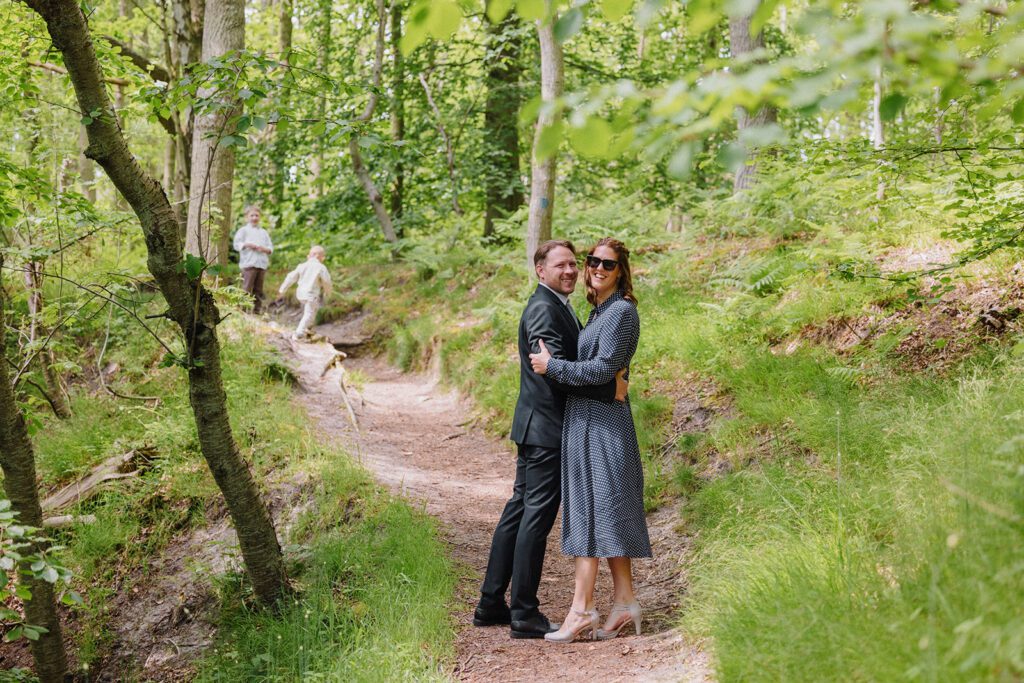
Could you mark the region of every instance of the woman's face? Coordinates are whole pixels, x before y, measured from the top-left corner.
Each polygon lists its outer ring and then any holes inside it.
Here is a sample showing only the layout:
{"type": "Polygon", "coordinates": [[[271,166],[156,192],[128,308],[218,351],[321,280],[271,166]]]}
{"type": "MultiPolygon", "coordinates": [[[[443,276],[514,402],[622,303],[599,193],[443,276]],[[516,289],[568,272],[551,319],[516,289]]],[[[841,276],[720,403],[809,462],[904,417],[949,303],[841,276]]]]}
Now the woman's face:
{"type": "Polygon", "coordinates": [[[617,252],[607,245],[600,245],[594,251],[592,255],[588,257],[587,272],[591,287],[595,290],[598,300],[603,300],[616,290],[621,273],[621,269],[618,264],[619,258],[617,252]],[[605,269],[605,262],[615,262],[614,267],[610,270],[605,269]],[[603,263],[598,263],[595,268],[590,262],[597,258],[603,263]]]}

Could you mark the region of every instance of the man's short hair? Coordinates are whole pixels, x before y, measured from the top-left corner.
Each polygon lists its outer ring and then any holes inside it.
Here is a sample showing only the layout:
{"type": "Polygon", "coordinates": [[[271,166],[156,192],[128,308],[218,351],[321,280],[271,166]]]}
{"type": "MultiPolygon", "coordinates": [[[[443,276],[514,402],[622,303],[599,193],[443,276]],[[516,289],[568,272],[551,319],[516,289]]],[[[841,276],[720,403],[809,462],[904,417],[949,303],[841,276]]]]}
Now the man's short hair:
{"type": "Polygon", "coordinates": [[[548,254],[554,249],[558,247],[564,247],[568,249],[575,255],[576,250],[573,244],[568,240],[548,240],[539,245],[534,255],[534,262],[535,266],[540,264],[545,261],[548,254]]]}

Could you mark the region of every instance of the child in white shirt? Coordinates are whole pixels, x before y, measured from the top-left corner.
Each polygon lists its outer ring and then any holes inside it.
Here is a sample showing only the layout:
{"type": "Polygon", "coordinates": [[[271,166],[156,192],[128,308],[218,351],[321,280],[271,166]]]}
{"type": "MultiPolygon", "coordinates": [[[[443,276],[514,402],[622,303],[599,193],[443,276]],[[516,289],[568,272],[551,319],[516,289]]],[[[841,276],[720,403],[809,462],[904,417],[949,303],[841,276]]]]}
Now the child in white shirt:
{"type": "Polygon", "coordinates": [[[292,337],[295,341],[306,337],[309,328],[315,321],[316,314],[324,298],[330,294],[332,289],[332,283],[330,275],[327,269],[323,264],[326,254],[323,246],[315,245],[310,250],[306,261],[290,272],[279,289],[279,294],[283,295],[291,285],[297,283],[296,297],[303,305],[303,315],[292,337]]]}

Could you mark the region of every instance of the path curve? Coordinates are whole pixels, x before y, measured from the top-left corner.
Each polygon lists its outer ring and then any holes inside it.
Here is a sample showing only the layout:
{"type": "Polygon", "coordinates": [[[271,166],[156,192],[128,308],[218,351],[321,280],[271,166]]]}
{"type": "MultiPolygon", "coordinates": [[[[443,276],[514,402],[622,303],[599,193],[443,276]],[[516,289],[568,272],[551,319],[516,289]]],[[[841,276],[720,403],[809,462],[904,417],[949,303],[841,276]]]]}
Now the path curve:
{"type": "MultiPolygon", "coordinates": [[[[667,627],[666,613],[673,611],[678,593],[680,554],[678,539],[672,528],[678,512],[668,508],[649,519],[655,555],[661,560],[636,563],[638,597],[647,610],[651,602],[653,633],[602,642],[577,642],[570,645],[553,645],[540,640],[511,640],[506,627],[476,628],[471,625],[471,614],[485,565],[493,528],[510,493],[516,460],[510,443],[487,437],[471,424],[471,407],[455,393],[440,387],[436,378],[426,374],[404,374],[373,357],[349,357],[342,366],[364,380],[358,389],[350,386],[347,393],[357,418],[358,433],[353,427],[339,384],[343,371],[335,368],[323,373],[335,352],[330,343],[293,343],[281,327],[275,341],[292,364],[302,386],[298,398],[323,432],[339,440],[379,481],[438,519],[453,560],[467,568],[459,584],[453,616],[457,629],[457,662],[451,677],[465,681],[712,681],[707,654],[689,646],[676,631],[667,627]]],[[[558,521],[548,546],[540,594],[542,609],[554,620],[560,620],[571,603],[572,563],[558,550],[558,521]]],[[[317,331],[327,336],[352,337],[358,318],[344,325],[322,326],[317,331]]],[[[611,590],[605,566],[598,587],[598,609],[606,615],[611,590]]]]}

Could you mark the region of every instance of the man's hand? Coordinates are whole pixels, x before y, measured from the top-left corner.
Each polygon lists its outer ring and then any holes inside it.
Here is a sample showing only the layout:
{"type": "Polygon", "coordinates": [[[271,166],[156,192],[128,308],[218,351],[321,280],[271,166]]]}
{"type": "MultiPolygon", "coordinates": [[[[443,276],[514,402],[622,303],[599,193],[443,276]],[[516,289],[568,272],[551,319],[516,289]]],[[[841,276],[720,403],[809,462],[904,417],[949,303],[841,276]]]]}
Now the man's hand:
{"type": "Polygon", "coordinates": [[[537,374],[544,375],[547,371],[548,362],[552,357],[545,345],[543,340],[539,340],[540,351],[537,353],[529,355],[532,367],[537,374]]]}
{"type": "Polygon", "coordinates": [[[628,395],[628,389],[629,383],[624,377],[627,368],[622,368],[615,376],[616,386],[615,401],[625,402],[628,395]]]}

